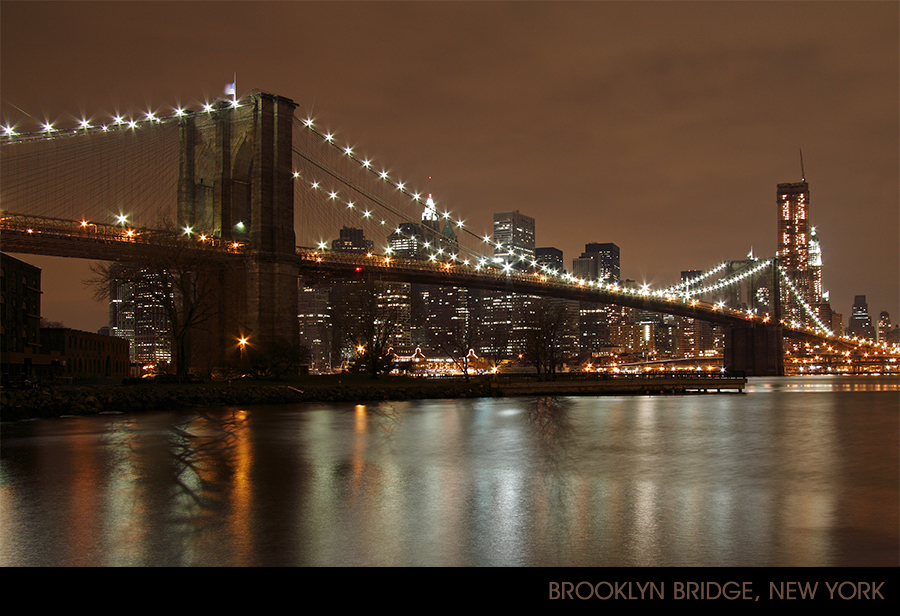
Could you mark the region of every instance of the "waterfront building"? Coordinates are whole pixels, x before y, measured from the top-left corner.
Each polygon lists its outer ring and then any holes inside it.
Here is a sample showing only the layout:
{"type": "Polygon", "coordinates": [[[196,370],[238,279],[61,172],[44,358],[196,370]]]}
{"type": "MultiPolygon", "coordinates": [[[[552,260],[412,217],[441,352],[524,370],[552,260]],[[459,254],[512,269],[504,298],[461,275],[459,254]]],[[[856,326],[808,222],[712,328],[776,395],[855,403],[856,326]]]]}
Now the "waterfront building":
{"type": "Polygon", "coordinates": [[[131,364],[128,341],[122,338],[66,328],[41,328],[41,336],[43,351],[54,358],[52,362],[54,377],[63,377],[75,379],[121,379],[130,375],[131,364]]]}
{"type": "Polygon", "coordinates": [[[34,379],[46,371],[50,359],[41,353],[40,334],[41,288],[41,269],[37,267],[6,254],[0,253],[0,360],[4,382],[13,382],[23,379],[34,379]]]}

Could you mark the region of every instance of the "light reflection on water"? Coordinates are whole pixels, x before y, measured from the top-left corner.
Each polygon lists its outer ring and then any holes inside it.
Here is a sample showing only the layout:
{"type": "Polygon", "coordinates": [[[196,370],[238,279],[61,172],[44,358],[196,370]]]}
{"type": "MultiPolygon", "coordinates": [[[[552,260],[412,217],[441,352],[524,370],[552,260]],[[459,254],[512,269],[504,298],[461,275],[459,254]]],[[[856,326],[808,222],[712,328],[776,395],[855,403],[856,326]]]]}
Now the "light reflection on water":
{"type": "Polygon", "coordinates": [[[828,377],[821,379],[754,379],[746,394],[633,397],[563,397],[389,402],[361,405],[318,404],[195,412],[73,418],[3,425],[0,464],[0,565],[332,565],[492,566],[897,565],[898,554],[898,403],[896,379],[828,377]]]}

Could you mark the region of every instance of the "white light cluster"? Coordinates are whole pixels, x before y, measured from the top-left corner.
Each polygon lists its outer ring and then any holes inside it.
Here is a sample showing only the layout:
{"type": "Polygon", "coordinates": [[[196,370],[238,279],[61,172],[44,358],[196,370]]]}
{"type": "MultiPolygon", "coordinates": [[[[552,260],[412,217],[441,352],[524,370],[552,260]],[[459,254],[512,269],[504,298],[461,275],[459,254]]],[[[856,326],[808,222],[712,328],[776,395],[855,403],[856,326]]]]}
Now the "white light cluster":
{"type": "MultiPolygon", "coordinates": [[[[56,127],[57,121],[52,122],[46,121],[40,125],[40,129],[34,132],[23,132],[17,129],[17,124],[6,123],[0,127],[4,137],[29,139],[40,138],[44,139],[98,132],[106,132],[118,128],[123,128],[134,130],[150,124],[159,124],[181,118],[187,115],[204,112],[209,113],[215,110],[213,103],[204,102],[199,110],[190,110],[179,106],[171,107],[170,114],[161,116],[159,111],[155,111],[151,109],[138,111],[134,116],[118,114],[102,114],[110,119],[106,122],[96,122],[92,119],[83,117],[75,119],[76,125],[65,129],[56,127]]],[[[238,99],[231,99],[227,101],[230,109],[242,106],[238,99]]]]}
{"type": "Polygon", "coordinates": [[[694,285],[707,278],[716,274],[727,266],[727,262],[723,262],[713,268],[696,277],[679,283],[657,292],[657,294],[666,295],[681,295],[681,289],[694,285]]]}
{"type": "MultiPolygon", "coordinates": [[[[690,295],[702,295],[723,289],[730,286],[734,285],[766,268],[771,264],[771,260],[766,259],[760,262],[754,268],[731,277],[723,279],[713,284],[697,289],[692,289],[690,295]]],[[[666,295],[684,295],[675,293],[663,291],[654,293],[659,296],[666,295]]],[[[718,271],[722,269],[725,264],[716,267],[714,271],[718,271]]],[[[690,281],[695,283],[699,278],[690,281]]],[[[683,296],[689,297],[687,294],[683,296]]]]}
{"type": "Polygon", "coordinates": [[[786,283],[793,296],[803,308],[806,313],[827,336],[834,336],[833,332],[825,326],[812,309],[801,296],[783,268],[779,266],[778,270],[784,283],[786,283]]]}

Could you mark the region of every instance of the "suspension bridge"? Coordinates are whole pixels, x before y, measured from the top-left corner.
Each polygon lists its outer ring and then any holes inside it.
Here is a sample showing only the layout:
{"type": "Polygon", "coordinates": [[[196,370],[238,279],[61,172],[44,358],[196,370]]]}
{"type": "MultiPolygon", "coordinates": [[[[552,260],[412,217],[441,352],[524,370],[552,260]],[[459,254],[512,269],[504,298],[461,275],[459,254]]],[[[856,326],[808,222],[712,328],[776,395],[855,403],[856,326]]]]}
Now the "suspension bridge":
{"type": "Polygon", "coordinates": [[[854,343],[834,335],[805,303],[774,259],[748,259],[737,269],[718,266],[706,271],[702,278],[663,289],[580,278],[540,265],[526,254],[497,260],[492,237],[475,234],[457,212],[439,211],[431,197],[317,126],[314,118],[299,116],[292,99],[256,91],[240,99],[223,98],[198,108],[113,116],[103,121],[81,119],[66,129],[47,123],[38,131],[20,132],[13,126],[3,126],[0,228],[4,251],[101,260],[134,260],[176,240],[182,248],[229,269],[221,284],[234,301],[223,302],[215,328],[224,346],[239,327],[262,341],[297,338],[297,278],[332,279],[364,274],[386,281],[454,286],[618,305],[714,322],[726,328],[725,366],[752,375],[783,375],[782,341],[785,336],[849,348],[854,343]],[[811,327],[781,321],[779,285],[784,285],[807,310],[811,327]],[[359,229],[372,243],[363,251],[330,250],[329,240],[344,228],[359,229]],[[724,297],[749,283],[757,292],[747,309],[703,298],[724,297]],[[387,238],[393,234],[420,242],[419,259],[394,254],[387,238]],[[415,237],[411,230],[423,226],[423,211],[429,212],[429,234],[415,237]]]}

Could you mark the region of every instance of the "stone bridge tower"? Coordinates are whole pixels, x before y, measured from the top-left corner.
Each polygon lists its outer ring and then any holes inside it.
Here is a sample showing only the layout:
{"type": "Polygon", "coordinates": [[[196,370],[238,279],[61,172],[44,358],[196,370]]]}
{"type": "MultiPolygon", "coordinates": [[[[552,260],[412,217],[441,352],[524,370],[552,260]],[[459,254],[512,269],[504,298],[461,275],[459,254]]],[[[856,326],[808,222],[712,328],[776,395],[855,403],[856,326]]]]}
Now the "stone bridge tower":
{"type": "Polygon", "coordinates": [[[297,313],[297,266],[294,259],[295,249],[292,161],[292,132],[295,103],[290,99],[266,93],[254,93],[240,100],[237,107],[229,99],[218,99],[210,112],[192,114],[181,119],[180,166],[177,214],[179,228],[191,227],[195,232],[242,243],[247,257],[241,262],[222,266],[218,273],[217,314],[206,331],[192,342],[194,362],[198,368],[216,367],[239,355],[237,340],[243,336],[262,351],[280,343],[295,346],[299,344],[297,313]]]}

